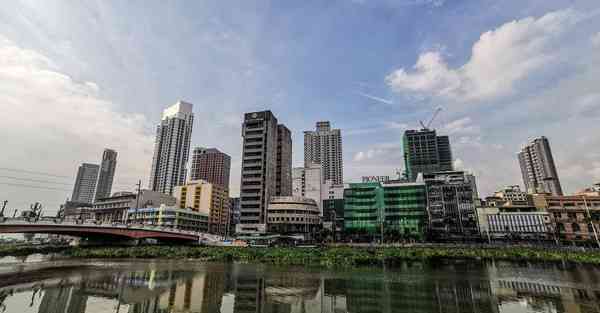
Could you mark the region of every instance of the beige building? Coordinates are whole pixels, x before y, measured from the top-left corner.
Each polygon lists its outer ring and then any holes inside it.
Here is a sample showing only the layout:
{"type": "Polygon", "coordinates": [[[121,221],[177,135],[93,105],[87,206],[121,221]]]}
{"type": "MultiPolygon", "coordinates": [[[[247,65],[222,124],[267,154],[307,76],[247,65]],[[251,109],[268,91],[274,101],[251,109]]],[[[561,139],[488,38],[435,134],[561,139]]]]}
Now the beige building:
{"type": "Polygon", "coordinates": [[[209,232],[214,234],[225,235],[228,233],[229,218],[230,211],[229,204],[229,196],[228,189],[222,186],[216,184],[212,184],[203,180],[196,180],[188,182],[186,185],[175,187],[174,194],[177,199],[177,204],[180,208],[184,209],[188,208],[208,215],[209,219],[209,232]]]}

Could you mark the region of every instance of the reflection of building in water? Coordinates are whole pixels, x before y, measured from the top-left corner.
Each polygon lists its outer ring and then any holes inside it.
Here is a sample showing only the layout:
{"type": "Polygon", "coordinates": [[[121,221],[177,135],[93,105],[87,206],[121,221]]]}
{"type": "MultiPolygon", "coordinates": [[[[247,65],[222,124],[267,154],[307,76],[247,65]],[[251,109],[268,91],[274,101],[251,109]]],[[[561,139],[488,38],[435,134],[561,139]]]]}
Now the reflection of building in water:
{"type": "Polygon", "coordinates": [[[54,288],[45,290],[42,300],[39,307],[38,313],[55,313],[59,312],[70,313],[78,313],[85,312],[88,296],[82,293],[79,288],[71,286],[71,287],[54,288]]]}
{"type": "MultiPolygon", "coordinates": [[[[84,276],[78,283],[64,284],[62,280],[58,286],[46,286],[43,290],[43,295],[38,309],[38,313],[81,313],[86,312],[87,303],[89,299],[112,299],[114,303],[129,304],[129,313],[148,312],[159,312],[161,295],[170,292],[172,286],[180,286],[184,278],[192,277],[193,272],[153,271],[119,272],[108,275],[100,275],[84,276]]],[[[210,311],[215,306],[206,306],[194,312],[203,312],[210,311]]],[[[206,301],[207,297],[200,295],[199,299],[206,301]]],[[[187,279],[192,283],[196,279],[187,279]]],[[[219,296],[217,301],[221,301],[219,296]]],[[[120,312],[124,312],[122,307],[120,312]]]]}
{"type": "Polygon", "coordinates": [[[224,278],[223,273],[206,271],[208,272],[197,275],[190,279],[183,281],[171,286],[168,291],[164,292],[158,299],[159,309],[175,313],[184,312],[189,313],[217,312],[220,310],[222,297],[224,292],[224,278]]]}
{"type": "MultiPolygon", "coordinates": [[[[460,312],[497,313],[498,311],[496,303],[492,295],[489,284],[478,277],[474,279],[469,279],[458,274],[449,274],[443,279],[432,277],[423,277],[416,279],[411,279],[403,274],[397,277],[390,273],[388,277],[375,277],[368,275],[361,275],[361,279],[326,279],[324,283],[325,290],[323,300],[324,312],[409,312],[413,313],[424,312],[460,312]]],[[[408,268],[409,273],[414,270],[408,268]]],[[[453,272],[449,269],[449,273],[453,272]]]]}
{"type": "Polygon", "coordinates": [[[589,286],[594,286],[594,284],[578,284],[572,287],[540,283],[540,282],[527,279],[521,279],[517,280],[499,280],[491,283],[494,293],[498,298],[500,304],[510,302],[515,302],[515,299],[525,299],[528,306],[537,309],[546,307],[550,304],[554,311],[569,313],[588,312],[600,312],[600,289],[595,289],[589,288],[589,286]]]}
{"type": "Polygon", "coordinates": [[[232,292],[235,296],[234,301],[234,313],[275,313],[310,312],[307,307],[316,305],[321,282],[319,273],[313,273],[315,274],[296,272],[292,275],[288,272],[273,272],[265,273],[253,267],[249,267],[242,265],[233,265],[233,272],[236,279],[232,285],[232,292]]]}

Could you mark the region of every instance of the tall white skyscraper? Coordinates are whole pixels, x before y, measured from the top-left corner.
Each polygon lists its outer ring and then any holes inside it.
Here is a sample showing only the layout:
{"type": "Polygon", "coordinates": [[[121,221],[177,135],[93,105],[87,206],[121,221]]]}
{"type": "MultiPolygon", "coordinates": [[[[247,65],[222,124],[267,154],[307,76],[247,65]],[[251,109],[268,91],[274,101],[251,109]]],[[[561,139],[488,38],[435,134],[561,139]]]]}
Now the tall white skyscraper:
{"type": "Polygon", "coordinates": [[[330,180],[335,184],[343,184],[343,168],[342,145],[341,131],[338,129],[331,129],[330,121],[321,121],[316,123],[316,131],[304,131],[304,162],[306,167],[313,163],[321,164],[323,172],[323,182],[330,180]]]}
{"type": "Polygon", "coordinates": [[[89,203],[93,203],[94,199],[94,195],[95,191],[99,168],[97,164],[84,163],[79,166],[73,192],[72,194],[71,201],[78,202],[89,203]]]}
{"type": "Polygon", "coordinates": [[[296,167],[292,169],[292,195],[296,197],[306,197],[315,200],[320,210],[321,216],[323,215],[322,204],[322,189],[323,185],[322,172],[322,168],[320,164],[312,163],[305,167],[296,167]]]}
{"type": "Polygon", "coordinates": [[[522,174],[525,186],[528,193],[549,193],[553,195],[563,195],[562,188],[558,176],[549,142],[547,138],[543,136],[536,138],[528,144],[524,146],[518,156],[522,174]]]}
{"type": "Polygon", "coordinates": [[[190,103],[179,101],[177,103],[169,107],[163,111],[162,119],[157,128],[154,151],[149,187],[151,190],[172,195],[175,186],[182,185],[186,182],[186,173],[193,123],[193,105],[190,103]]]}

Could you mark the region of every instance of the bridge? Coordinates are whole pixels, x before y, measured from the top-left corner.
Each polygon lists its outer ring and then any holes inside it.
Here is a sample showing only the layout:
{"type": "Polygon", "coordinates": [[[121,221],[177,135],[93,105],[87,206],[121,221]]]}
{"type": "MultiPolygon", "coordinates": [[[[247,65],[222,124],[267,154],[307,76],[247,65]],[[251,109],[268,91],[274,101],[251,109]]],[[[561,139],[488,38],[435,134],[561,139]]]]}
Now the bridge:
{"type": "Polygon", "coordinates": [[[0,218],[0,233],[25,233],[46,234],[65,235],[95,240],[108,241],[136,240],[143,239],[153,239],[164,242],[165,241],[187,243],[209,243],[221,241],[219,237],[211,234],[188,231],[159,226],[136,224],[122,224],[118,223],[108,224],[98,224],[94,222],[71,222],[56,220],[45,220],[31,221],[21,218],[0,218]]]}

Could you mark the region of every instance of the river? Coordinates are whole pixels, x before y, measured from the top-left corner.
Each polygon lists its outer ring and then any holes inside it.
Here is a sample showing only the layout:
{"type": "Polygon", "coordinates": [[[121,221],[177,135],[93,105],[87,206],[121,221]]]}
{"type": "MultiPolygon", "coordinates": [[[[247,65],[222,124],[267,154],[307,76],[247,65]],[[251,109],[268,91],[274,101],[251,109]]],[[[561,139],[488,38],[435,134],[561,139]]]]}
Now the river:
{"type": "Polygon", "coordinates": [[[112,312],[142,313],[257,312],[265,313],[368,312],[557,312],[600,312],[600,267],[550,263],[524,263],[460,261],[407,262],[392,268],[375,267],[371,268],[335,269],[278,266],[258,264],[217,263],[183,260],[141,261],[137,260],[31,261],[5,259],[0,265],[0,312],[15,313],[89,313],[112,312]]]}

